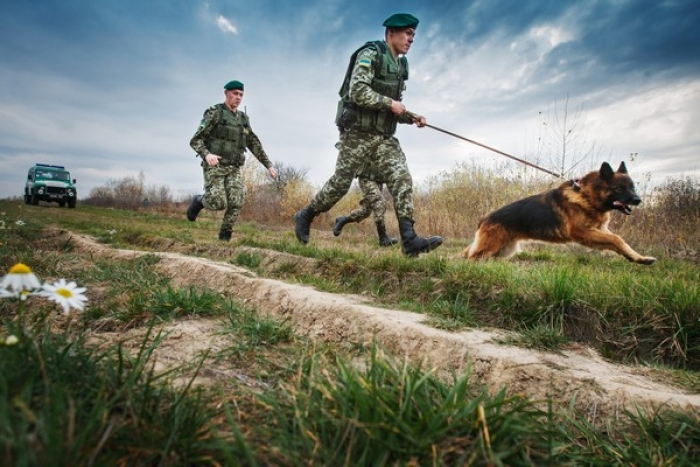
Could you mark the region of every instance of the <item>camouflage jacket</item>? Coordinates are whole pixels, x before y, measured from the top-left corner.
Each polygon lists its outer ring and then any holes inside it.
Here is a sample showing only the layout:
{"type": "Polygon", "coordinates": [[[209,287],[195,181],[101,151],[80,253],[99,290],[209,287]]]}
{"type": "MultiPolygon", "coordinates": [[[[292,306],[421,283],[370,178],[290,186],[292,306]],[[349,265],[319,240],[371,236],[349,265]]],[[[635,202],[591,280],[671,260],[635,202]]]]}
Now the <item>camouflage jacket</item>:
{"type": "MultiPolygon", "coordinates": [[[[213,105],[206,110],[198,128],[194,135],[190,141],[190,145],[195,152],[204,160],[207,155],[210,154],[209,145],[213,131],[219,123],[220,115],[220,111],[218,105],[213,105]]],[[[232,112],[227,108],[223,112],[230,112],[235,117],[239,118],[243,117],[246,122],[244,130],[246,141],[246,148],[267,168],[271,167],[272,163],[265,152],[259,139],[255,133],[251,129],[248,118],[242,111],[232,112]]]]}
{"type": "MultiPolygon", "coordinates": [[[[373,47],[368,47],[359,52],[352,71],[350,82],[349,96],[351,101],[361,107],[375,110],[391,112],[391,106],[392,98],[381,94],[372,89],[372,84],[375,74],[375,65],[379,57],[378,51],[373,47]]],[[[405,114],[398,117],[398,122],[408,124],[413,123],[413,119],[405,114]]],[[[399,63],[394,63],[397,68],[399,63]]]]}

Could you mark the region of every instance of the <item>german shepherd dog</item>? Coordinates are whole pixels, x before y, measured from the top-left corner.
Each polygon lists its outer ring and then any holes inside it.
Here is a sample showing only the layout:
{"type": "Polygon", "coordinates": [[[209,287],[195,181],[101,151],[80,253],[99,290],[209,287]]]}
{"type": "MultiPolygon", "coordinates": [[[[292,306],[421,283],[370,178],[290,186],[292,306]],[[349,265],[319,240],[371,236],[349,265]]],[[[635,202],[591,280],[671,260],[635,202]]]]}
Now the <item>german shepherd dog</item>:
{"type": "Polygon", "coordinates": [[[611,211],[616,209],[626,215],[631,214],[631,205],[637,206],[642,201],[635,191],[634,185],[623,161],[615,173],[608,163],[604,162],[599,171],[590,172],[581,179],[562,183],[559,187],[509,204],[487,215],[480,220],[473,243],[463,251],[462,256],[471,260],[487,259],[493,257],[507,257],[518,252],[518,242],[532,240],[554,243],[577,243],[597,250],[611,250],[636,263],[650,265],[657,260],[652,257],[642,256],[630,247],[622,238],[608,230],[611,211]]]}

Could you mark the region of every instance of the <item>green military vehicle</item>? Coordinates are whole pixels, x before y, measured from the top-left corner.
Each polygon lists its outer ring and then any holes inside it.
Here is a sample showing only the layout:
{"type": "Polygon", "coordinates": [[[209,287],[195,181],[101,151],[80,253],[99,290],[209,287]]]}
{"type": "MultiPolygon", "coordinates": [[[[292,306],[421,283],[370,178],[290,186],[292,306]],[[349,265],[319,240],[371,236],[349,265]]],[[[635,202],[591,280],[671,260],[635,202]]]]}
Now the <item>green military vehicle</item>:
{"type": "Polygon", "coordinates": [[[62,207],[67,206],[70,208],[76,208],[77,192],[75,185],[76,180],[71,178],[69,171],[62,166],[37,163],[37,164],[29,169],[24,194],[24,203],[37,205],[39,201],[56,202],[62,207]]]}

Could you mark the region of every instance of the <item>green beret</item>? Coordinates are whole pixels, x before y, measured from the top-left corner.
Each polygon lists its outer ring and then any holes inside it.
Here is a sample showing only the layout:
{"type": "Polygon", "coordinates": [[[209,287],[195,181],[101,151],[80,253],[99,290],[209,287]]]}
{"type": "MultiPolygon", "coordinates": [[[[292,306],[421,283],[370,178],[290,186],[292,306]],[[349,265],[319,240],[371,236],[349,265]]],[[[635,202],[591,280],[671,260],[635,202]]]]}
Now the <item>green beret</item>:
{"type": "Polygon", "coordinates": [[[225,90],[244,90],[244,85],[240,81],[235,80],[228,82],[224,87],[225,90]]]}
{"type": "Polygon", "coordinates": [[[390,16],[384,21],[383,26],[387,28],[416,28],[419,22],[419,20],[414,16],[410,14],[406,13],[398,13],[390,16]]]}

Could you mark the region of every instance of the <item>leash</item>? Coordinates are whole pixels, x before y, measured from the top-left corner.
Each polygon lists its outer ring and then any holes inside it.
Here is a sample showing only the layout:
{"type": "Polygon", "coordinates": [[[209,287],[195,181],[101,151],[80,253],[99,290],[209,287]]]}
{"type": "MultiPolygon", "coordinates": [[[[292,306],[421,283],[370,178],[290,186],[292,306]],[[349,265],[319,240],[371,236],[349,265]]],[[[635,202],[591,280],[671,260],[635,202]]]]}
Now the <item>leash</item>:
{"type": "MultiPolygon", "coordinates": [[[[556,177],[564,180],[563,174],[557,173],[544,168],[494,148],[470,139],[444,129],[426,123],[426,127],[430,128],[443,133],[481,147],[506,157],[556,177]]],[[[415,118],[418,116],[412,112],[406,111],[409,116],[415,118]]]]}

